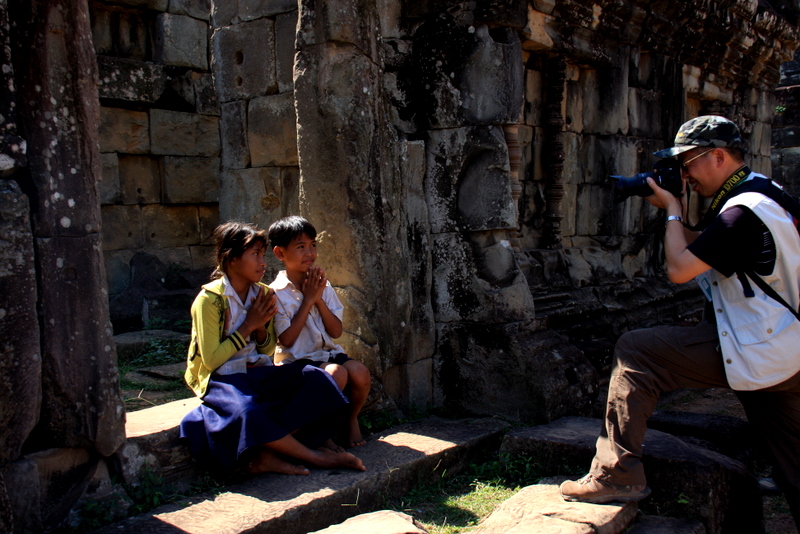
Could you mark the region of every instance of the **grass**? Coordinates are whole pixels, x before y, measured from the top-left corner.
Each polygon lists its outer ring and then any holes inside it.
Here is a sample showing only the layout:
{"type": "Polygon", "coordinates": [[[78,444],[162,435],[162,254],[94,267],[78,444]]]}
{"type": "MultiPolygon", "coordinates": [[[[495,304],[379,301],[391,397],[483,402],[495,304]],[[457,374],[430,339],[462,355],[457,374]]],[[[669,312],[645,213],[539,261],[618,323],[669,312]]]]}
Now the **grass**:
{"type": "Polygon", "coordinates": [[[159,403],[190,397],[194,394],[188,389],[183,379],[182,373],[177,373],[173,379],[162,379],[157,386],[145,387],[126,378],[127,373],[145,368],[185,362],[187,346],[186,342],[181,340],[166,340],[154,339],[148,343],[142,351],[128,356],[120,356],[118,360],[120,383],[120,388],[125,391],[139,391],[138,395],[124,398],[126,412],[148,407],[157,404],[143,396],[144,390],[159,391],[159,403]]]}
{"type": "MultiPolygon", "coordinates": [[[[389,508],[411,515],[427,529],[430,534],[454,534],[468,531],[489,515],[503,502],[512,496],[523,487],[536,483],[544,476],[553,473],[543,473],[540,464],[528,457],[505,457],[495,454],[471,464],[464,473],[452,476],[444,473],[437,483],[420,485],[404,496],[389,503],[389,508]]],[[[565,466],[559,469],[563,474],[583,474],[585,467],[565,466]]]]}

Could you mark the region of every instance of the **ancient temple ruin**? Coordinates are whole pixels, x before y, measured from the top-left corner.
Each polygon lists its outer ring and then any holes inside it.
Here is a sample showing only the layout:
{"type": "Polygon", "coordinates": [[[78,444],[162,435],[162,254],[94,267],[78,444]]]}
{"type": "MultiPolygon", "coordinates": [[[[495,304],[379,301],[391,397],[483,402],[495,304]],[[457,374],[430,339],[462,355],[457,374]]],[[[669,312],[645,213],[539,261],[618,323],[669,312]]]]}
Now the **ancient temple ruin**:
{"type": "MultiPolygon", "coordinates": [[[[791,60],[798,43],[796,6],[784,1],[504,0],[87,0],[0,0],[3,84],[0,90],[3,292],[2,454],[0,467],[17,524],[54,527],[81,494],[89,474],[107,463],[124,439],[124,415],[118,392],[112,330],[139,328],[146,321],[176,322],[212,266],[210,233],[218,222],[239,218],[264,226],[286,214],[302,214],[319,229],[320,259],[346,308],[344,347],[372,370],[375,407],[441,407],[539,422],[593,411],[614,339],[629,328],[693,318],[701,298],[693,287],[667,284],[662,265],[663,216],[638,197],[616,204],[608,174],[631,175],[651,168],[653,151],[668,145],[682,121],[700,114],[721,113],[736,121],[751,143],[751,168],[770,175],[776,88],[782,63],[791,60]],[[66,486],[54,486],[48,465],[69,466],[66,486]],[[19,487],[35,488],[23,499],[19,487]]],[[[793,164],[780,158],[783,179],[789,180],[793,164]]]]}

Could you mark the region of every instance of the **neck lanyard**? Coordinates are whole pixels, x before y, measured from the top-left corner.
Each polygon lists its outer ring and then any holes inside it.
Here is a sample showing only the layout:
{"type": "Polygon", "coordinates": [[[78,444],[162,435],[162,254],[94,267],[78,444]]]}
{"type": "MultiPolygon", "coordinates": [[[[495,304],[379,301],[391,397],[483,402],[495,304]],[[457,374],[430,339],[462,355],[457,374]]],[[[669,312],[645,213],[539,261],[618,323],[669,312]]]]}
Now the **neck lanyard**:
{"type": "Polygon", "coordinates": [[[707,211],[701,222],[694,226],[690,227],[691,230],[696,231],[705,229],[718,215],[724,204],[724,200],[729,196],[730,192],[751,174],[751,170],[745,164],[729,177],[715,194],[707,211]]]}

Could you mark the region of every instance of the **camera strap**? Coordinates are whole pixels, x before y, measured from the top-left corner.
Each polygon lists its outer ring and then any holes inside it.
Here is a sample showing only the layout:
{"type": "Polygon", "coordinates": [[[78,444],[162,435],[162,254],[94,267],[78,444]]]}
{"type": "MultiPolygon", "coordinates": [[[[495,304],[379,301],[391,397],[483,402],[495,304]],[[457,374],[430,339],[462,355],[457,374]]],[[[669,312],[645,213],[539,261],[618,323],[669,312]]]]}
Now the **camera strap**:
{"type": "MultiPolygon", "coordinates": [[[[757,192],[771,199],[777,203],[792,216],[795,228],[800,234],[800,201],[766,178],[755,177],[750,180],[742,183],[735,187],[724,191],[724,195],[714,196],[721,201],[723,197],[732,198],[737,195],[748,192],[757,192]],[[733,195],[727,194],[733,189],[733,195]]],[[[742,285],[745,298],[753,298],[755,295],[749,283],[748,278],[752,280],[764,293],[778,302],[791,311],[796,318],[800,321],[800,314],[775,291],[766,281],[753,271],[736,273],[742,285]]],[[[719,205],[711,204],[716,210],[715,218],[723,205],[720,201],[719,205]]],[[[704,217],[703,221],[707,227],[710,222],[704,217]]]]}
{"type": "MultiPolygon", "coordinates": [[[[735,195],[747,191],[739,189],[744,185],[755,180],[755,178],[747,182],[743,181],[751,174],[751,170],[745,165],[730,176],[723,184],[714,196],[708,209],[702,220],[696,225],[687,227],[693,231],[701,231],[708,227],[713,220],[718,216],[724,204],[724,200],[730,197],[731,192],[736,189],[735,195]]],[[[768,179],[764,181],[772,183],[768,179]]]]}

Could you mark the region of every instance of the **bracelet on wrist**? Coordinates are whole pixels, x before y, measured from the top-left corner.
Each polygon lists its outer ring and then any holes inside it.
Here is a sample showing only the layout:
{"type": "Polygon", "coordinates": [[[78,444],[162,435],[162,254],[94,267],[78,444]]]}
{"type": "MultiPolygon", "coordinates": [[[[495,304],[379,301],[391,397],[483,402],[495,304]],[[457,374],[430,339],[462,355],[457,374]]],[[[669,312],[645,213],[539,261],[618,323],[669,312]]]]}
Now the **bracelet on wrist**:
{"type": "Polygon", "coordinates": [[[683,222],[683,218],[681,216],[677,215],[671,215],[666,217],[665,225],[669,223],[671,221],[677,221],[682,223],[683,222]]]}

